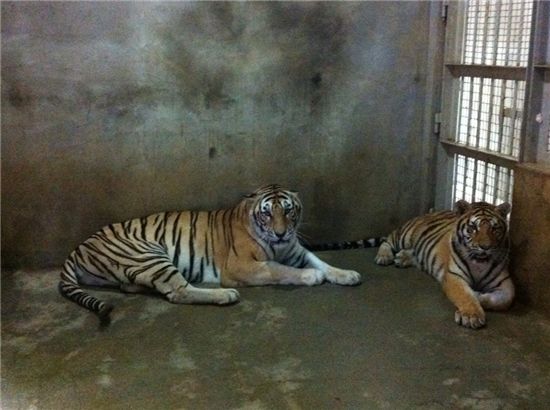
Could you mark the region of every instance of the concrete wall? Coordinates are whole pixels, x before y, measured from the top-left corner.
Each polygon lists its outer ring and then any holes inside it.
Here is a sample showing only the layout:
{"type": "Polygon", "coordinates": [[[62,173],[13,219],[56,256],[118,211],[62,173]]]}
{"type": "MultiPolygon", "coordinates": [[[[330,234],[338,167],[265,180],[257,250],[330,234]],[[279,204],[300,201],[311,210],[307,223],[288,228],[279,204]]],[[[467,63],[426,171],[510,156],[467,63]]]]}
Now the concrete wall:
{"type": "Polygon", "coordinates": [[[522,164],[515,168],[514,177],[513,208],[510,224],[511,252],[511,271],[517,288],[518,298],[521,302],[537,309],[550,316],[550,248],[549,244],[550,232],[550,166],[539,164],[522,164]]]}
{"type": "Polygon", "coordinates": [[[242,195],[265,183],[277,182],[301,192],[306,211],[303,231],[314,240],[338,240],[383,234],[419,211],[419,192],[428,192],[421,172],[427,160],[422,157],[424,104],[426,100],[429,11],[429,2],[289,3],[154,3],[114,2],[16,3],[2,2],[2,261],[5,266],[43,266],[61,263],[71,249],[104,224],[169,209],[209,209],[233,205],[242,195]]]}

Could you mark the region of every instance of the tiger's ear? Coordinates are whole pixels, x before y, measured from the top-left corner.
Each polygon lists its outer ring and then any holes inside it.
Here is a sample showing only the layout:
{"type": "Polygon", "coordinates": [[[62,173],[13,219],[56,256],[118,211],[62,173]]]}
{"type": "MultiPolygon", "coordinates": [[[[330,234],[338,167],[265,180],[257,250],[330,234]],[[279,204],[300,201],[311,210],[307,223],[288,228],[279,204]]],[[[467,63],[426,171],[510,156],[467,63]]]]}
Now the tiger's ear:
{"type": "Polygon", "coordinates": [[[456,202],[454,206],[454,211],[459,215],[461,215],[468,211],[470,208],[470,203],[464,200],[460,200],[456,202]]]}
{"type": "Polygon", "coordinates": [[[497,206],[497,209],[503,217],[505,217],[509,214],[511,210],[511,206],[509,203],[505,202],[497,206]]]}

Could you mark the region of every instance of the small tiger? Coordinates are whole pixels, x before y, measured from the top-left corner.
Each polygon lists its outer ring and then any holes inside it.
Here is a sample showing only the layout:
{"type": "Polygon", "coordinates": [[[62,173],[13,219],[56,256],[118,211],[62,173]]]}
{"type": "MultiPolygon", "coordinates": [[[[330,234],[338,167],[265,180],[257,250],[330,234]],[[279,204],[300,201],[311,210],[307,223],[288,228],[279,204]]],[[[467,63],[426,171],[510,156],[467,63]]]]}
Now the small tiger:
{"type": "Polygon", "coordinates": [[[381,245],[375,258],[375,262],[380,265],[394,264],[399,267],[415,265],[432,276],[441,283],[444,292],[457,309],[454,322],[463,326],[475,329],[484,326],[486,321],[484,309],[503,310],[509,308],[513,300],[515,291],[508,269],[509,238],[506,217],[510,211],[510,205],[506,203],[496,206],[483,202],[470,203],[461,200],[456,202],[454,210],[431,213],[410,220],[399,229],[393,231],[381,245]]]}
{"type": "Polygon", "coordinates": [[[302,206],[297,193],[284,189],[278,185],[267,185],[246,196],[234,208],[212,211],[165,212],[106,226],[94,234],[73,251],[64,264],[59,289],[62,295],[97,314],[103,324],[108,323],[113,306],[86,293],[82,286],[114,287],[129,293],[145,292],[151,289],[161,294],[172,303],[230,304],[238,301],[240,296],[236,289],[228,288],[197,288],[193,284],[212,283],[227,287],[267,285],[271,284],[316,285],[326,281],[342,285],[355,285],[360,283],[361,277],[359,273],[330,266],[305,249],[299,242],[297,232],[302,212],[302,206]]]}

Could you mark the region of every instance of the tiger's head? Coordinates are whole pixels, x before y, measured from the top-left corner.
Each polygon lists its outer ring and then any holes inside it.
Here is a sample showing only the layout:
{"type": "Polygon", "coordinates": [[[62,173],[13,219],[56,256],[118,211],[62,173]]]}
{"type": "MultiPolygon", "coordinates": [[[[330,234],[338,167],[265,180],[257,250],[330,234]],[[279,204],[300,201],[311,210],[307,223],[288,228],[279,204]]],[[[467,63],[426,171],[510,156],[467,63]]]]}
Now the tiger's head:
{"type": "Polygon", "coordinates": [[[503,203],[497,206],[484,202],[475,202],[471,204],[463,200],[461,200],[455,203],[455,210],[458,216],[456,232],[458,242],[466,248],[468,256],[473,259],[479,261],[486,261],[494,254],[508,248],[507,232],[508,228],[506,217],[510,211],[511,207],[509,203],[503,203]]]}
{"type": "Polygon", "coordinates": [[[290,241],[296,234],[301,215],[302,205],[296,192],[289,191],[284,189],[278,185],[268,185],[258,189],[246,197],[252,202],[249,213],[255,233],[263,240],[272,244],[282,244],[290,241]]]}

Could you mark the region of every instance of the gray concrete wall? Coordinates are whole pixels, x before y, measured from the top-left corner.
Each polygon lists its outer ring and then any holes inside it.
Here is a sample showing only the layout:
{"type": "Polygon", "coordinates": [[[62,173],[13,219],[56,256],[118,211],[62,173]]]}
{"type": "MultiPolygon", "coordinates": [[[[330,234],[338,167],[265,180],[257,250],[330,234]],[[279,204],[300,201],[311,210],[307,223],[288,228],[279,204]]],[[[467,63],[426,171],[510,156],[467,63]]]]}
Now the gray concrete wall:
{"type": "Polygon", "coordinates": [[[61,263],[70,250],[104,224],[169,209],[209,209],[233,205],[242,195],[265,183],[277,182],[301,192],[306,211],[303,231],[315,241],[348,239],[385,233],[419,211],[419,195],[430,181],[421,180],[422,156],[424,104],[426,100],[426,77],[429,13],[428,2],[292,3],[45,3],[2,3],[2,261],[5,266],[43,266],[61,263]]]}

